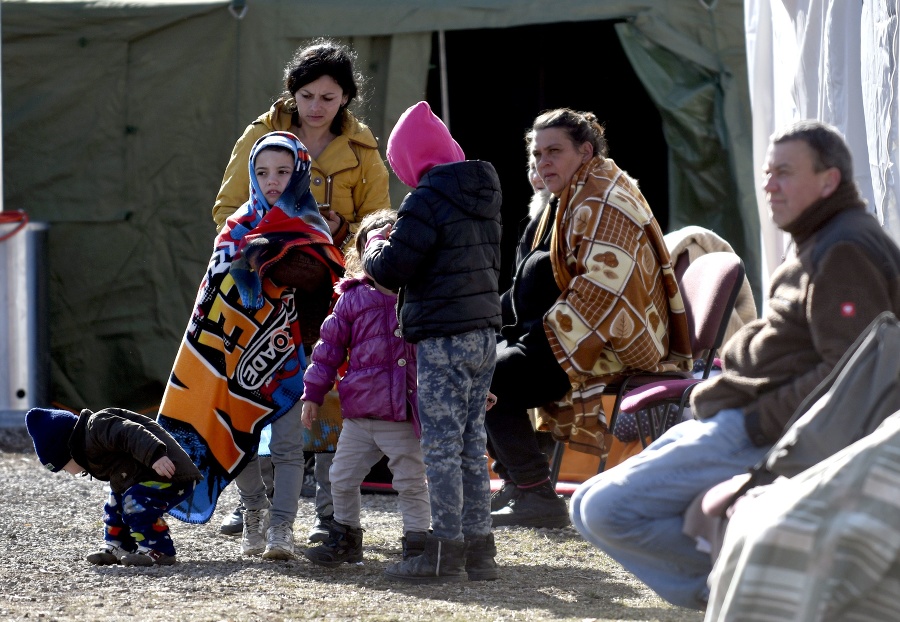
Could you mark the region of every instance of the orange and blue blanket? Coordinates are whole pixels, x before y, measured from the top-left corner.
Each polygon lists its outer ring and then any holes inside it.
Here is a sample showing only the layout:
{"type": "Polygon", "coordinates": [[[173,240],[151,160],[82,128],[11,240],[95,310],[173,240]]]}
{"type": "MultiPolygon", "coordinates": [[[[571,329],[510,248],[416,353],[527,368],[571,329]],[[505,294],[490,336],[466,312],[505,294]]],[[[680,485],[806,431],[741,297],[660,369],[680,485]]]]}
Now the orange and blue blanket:
{"type": "MultiPolygon", "coordinates": [[[[293,288],[276,286],[270,279],[261,279],[259,292],[260,308],[254,309],[242,305],[238,284],[226,267],[228,252],[214,254],[196,301],[194,311],[178,352],[160,407],[158,421],[175,437],[204,475],[191,498],[169,511],[174,518],[193,523],[207,522],[212,515],[220,493],[256,452],[263,428],[292,408],[303,393],[303,371],[306,365],[304,357],[293,288]]],[[[303,239],[299,234],[283,247],[306,246],[310,253],[331,264],[336,275],[342,264],[337,247],[303,239]]]]}
{"type": "Polygon", "coordinates": [[[158,421],[180,443],[204,476],[193,495],[169,512],[174,518],[191,523],[205,523],[211,518],[220,493],[256,453],[263,428],[292,408],[303,393],[304,358],[294,288],[280,286],[265,276],[267,270],[293,248],[324,263],[330,270],[333,284],[343,272],[342,255],[329,236],[327,226],[316,211],[314,218],[299,217],[277,206],[254,209],[252,200],[230,218],[218,238],[161,402],[158,421]]]}

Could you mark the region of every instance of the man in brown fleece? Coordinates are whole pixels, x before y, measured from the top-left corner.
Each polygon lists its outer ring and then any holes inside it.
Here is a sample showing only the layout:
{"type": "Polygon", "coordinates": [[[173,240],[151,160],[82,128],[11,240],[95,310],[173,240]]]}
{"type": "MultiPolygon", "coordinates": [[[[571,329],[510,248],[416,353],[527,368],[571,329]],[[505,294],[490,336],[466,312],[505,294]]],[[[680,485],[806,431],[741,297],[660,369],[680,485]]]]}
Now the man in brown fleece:
{"type": "Polygon", "coordinates": [[[700,385],[692,395],[691,406],[697,419],[675,426],[638,455],[582,484],[573,495],[570,508],[573,524],[586,539],[611,556],[670,603],[703,610],[708,597],[707,577],[711,569],[711,556],[696,549],[694,539],[682,533],[684,512],[695,497],[713,485],[749,470],[779,437],[799,404],[827,375],[864,329],[886,309],[900,315],[900,249],[868,211],[853,180],[851,156],[847,144],[835,128],[817,121],[798,121],[772,136],[765,166],[765,193],[773,222],[792,237],[791,254],[773,274],[765,316],[744,326],[728,342],[723,351],[723,374],[700,385]]]}

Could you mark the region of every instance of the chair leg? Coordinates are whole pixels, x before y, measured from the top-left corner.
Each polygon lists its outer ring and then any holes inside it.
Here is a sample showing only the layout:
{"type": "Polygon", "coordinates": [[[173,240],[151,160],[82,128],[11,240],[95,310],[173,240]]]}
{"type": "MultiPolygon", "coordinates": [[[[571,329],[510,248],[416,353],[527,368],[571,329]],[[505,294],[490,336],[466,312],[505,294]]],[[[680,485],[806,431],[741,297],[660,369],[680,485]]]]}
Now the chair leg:
{"type": "Polygon", "coordinates": [[[565,442],[557,441],[553,451],[550,463],[550,479],[551,485],[555,488],[558,481],[563,456],[565,449],[565,442]]]}
{"type": "Polygon", "coordinates": [[[700,383],[696,383],[687,387],[683,393],[679,402],[679,409],[677,418],[675,422],[681,422],[683,419],[685,409],[689,406],[689,400],[690,396],[694,388],[700,383]]]}
{"type": "Polygon", "coordinates": [[[646,408],[645,412],[650,429],[645,431],[643,423],[645,423],[640,410],[634,413],[636,427],[639,439],[643,448],[646,448],[648,444],[647,439],[649,436],[652,442],[656,437],[655,410],[655,406],[651,405],[646,408]]]}

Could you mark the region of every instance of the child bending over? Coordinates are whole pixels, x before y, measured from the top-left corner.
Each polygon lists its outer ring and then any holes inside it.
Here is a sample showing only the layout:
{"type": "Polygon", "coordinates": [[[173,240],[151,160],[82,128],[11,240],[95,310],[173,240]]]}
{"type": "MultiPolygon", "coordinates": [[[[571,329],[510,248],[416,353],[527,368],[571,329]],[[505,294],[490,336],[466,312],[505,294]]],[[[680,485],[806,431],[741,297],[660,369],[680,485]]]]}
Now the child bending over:
{"type": "Polygon", "coordinates": [[[151,418],[120,408],[107,408],[94,413],[85,408],[79,416],[64,410],[33,408],[26,413],[25,422],[39,460],[51,472],[63,470],[74,475],[84,474],[109,483],[111,492],[104,508],[104,543],[99,550],[86,556],[89,563],[100,565],[120,564],[130,566],[172,565],[176,562],[176,552],[164,514],[192,494],[197,481],[203,476],[175,439],[151,418]]]}

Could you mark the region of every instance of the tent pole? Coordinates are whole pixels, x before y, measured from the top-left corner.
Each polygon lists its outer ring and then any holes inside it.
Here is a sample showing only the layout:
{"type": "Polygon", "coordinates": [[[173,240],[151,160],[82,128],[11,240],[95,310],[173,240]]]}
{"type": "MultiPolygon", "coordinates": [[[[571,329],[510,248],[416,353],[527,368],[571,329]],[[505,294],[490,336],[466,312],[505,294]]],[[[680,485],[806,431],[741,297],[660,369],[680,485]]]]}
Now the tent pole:
{"type": "Polygon", "coordinates": [[[442,120],[449,130],[450,126],[449,113],[449,100],[447,80],[446,49],[445,38],[445,34],[444,30],[438,30],[440,70],[441,105],[442,115],[442,120]]]}

